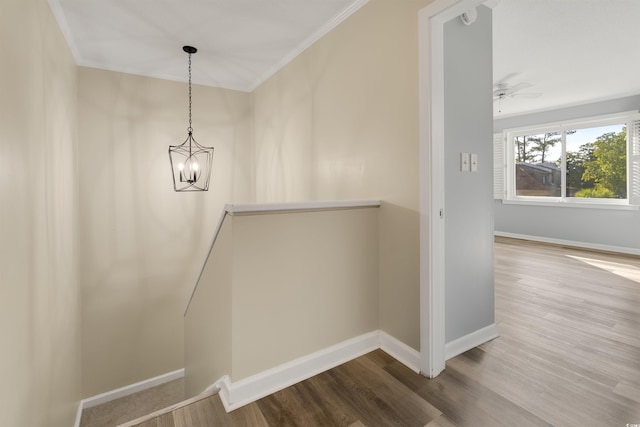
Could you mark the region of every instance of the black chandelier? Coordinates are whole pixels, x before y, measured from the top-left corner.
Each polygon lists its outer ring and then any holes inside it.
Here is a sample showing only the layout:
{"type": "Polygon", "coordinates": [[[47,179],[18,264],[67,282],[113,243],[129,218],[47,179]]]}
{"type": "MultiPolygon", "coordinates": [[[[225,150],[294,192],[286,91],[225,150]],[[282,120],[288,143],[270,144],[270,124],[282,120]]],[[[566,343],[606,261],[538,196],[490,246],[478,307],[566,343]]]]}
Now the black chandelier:
{"type": "Polygon", "coordinates": [[[191,72],[191,55],[197,52],[197,48],[190,46],[184,46],[183,49],[188,55],[188,75],[189,123],[187,139],[181,144],[176,146],[169,146],[169,154],[173,178],[174,188],[175,192],[190,191],[207,191],[209,186],[211,167],[214,147],[206,147],[202,146],[193,138],[192,117],[192,95],[191,72]]]}

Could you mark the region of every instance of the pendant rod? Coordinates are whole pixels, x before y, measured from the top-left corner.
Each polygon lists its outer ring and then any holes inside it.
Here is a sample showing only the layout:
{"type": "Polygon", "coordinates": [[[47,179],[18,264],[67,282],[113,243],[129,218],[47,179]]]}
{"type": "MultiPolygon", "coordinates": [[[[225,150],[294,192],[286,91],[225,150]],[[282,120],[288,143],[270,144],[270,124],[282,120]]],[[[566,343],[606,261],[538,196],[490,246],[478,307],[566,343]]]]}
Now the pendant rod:
{"type": "Polygon", "coordinates": [[[189,158],[192,154],[192,135],[193,131],[192,124],[192,62],[191,55],[197,52],[197,48],[190,46],[183,46],[183,50],[188,54],[188,101],[189,123],[188,131],[189,139],[189,158]]]}

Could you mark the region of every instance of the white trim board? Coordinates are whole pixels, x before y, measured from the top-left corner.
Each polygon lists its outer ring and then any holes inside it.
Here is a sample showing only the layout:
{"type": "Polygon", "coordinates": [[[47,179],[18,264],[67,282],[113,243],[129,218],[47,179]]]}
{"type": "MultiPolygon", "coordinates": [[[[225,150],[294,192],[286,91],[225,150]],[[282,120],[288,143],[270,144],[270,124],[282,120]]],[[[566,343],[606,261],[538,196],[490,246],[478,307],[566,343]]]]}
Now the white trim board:
{"type": "Polygon", "coordinates": [[[446,359],[448,360],[469,350],[494,339],[499,336],[495,323],[466,335],[448,343],[445,346],[446,359]]]}
{"type": "Polygon", "coordinates": [[[313,211],[353,209],[360,208],[378,208],[381,204],[381,200],[339,200],[335,201],[327,200],[319,200],[317,201],[287,202],[279,203],[262,203],[240,204],[225,204],[225,211],[231,215],[246,214],[266,214],[280,212],[313,211]]]}
{"type": "Polygon", "coordinates": [[[129,385],[110,391],[94,396],[83,399],[80,401],[75,422],[75,427],[79,427],[83,409],[90,408],[123,397],[184,377],[185,372],[184,368],[145,380],[129,385]]]}
{"type": "Polygon", "coordinates": [[[494,231],[494,236],[526,240],[557,245],[573,247],[583,249],[618,253],[634,255],[640,255],[640,249],[636,248],[623,247],[610,245],[583,242],[537,236],[519,234],[506,232],[494,231]]]}
{"type": "Polygon", "coordinates": [[[201,278],[216,241],[224,223],[224,221],[227,215],[227,211],[223,210],[213,235],[209,248],[206,255],[201,264],[202,266],[199,273],[187,304],[184,312],[184,316],[186,317],[191,303],[197,290],[201,278]]]}
{"type": "Polygon", "coordinates": [[[380,331],[380,349],[388,354],[416,373],[421,373],[420,368],[421,356],[419,352],[401,341],[383,331],[380,331]]]}
{"type": "Polygon", "coordinates": [[[74,427],[80,427],[82,414],[83,409],[82,402],[83,401],[80,401],[77,409],[76,416],[74,424],[74,427]]]}
{"type": "Polygon", "coordinates": [[[382,349],[415,372],[419,372],[420,353],[384,332],[377,330],[351,339],[292,361],[235,382],[231,382],[228,376],[223,376],[206,390],[219,386],[221,399],[225,408],[229,412],[264,397],[368,353],[377,349],[382,349]]]}

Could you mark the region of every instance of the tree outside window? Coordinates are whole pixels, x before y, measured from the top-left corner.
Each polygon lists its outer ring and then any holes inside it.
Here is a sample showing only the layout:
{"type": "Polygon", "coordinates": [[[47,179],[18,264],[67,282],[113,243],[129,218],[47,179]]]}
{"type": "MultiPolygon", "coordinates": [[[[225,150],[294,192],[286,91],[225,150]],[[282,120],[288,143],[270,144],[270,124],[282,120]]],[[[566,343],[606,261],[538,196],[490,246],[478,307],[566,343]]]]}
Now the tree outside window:
{"type": "Polygon", "coordinates": [[[627,133],[625,123],[572,130],[551,130],[547,132],[513,136],[515,160],[515,192],[516,196],[621,199],[627,199],[627,133]],[[564,151],[566,160],[562,161],[564,151]]]}

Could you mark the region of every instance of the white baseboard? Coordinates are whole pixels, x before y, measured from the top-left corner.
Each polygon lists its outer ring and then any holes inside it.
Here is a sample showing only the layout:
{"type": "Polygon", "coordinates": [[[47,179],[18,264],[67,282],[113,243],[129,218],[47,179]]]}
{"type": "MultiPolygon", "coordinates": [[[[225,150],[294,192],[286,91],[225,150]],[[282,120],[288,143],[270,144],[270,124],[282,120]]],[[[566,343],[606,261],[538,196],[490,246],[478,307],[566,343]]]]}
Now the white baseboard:
{"type": "MultiPolygon", "coordinates": [[[[308,355],[235,382],[231,382],[228,374],[222,377],[203,392],[207,392],[219,388],[221,400],[227,412],[231,411],[278,391],[361,356],[377,349],[381,349],[415,372],[420,372],[420,353],[414,349],[383,331],[377,330],[345,341],[308,355]]],[[[170,373],[85,399],[80,402],[75,426],[79,427],[82,410],[97,405],[176,379],[184,377],[184,368],[170,373]]]]}
{"type": "Polygon", "coordinates": [[[133,384],[81,400],[78,409],[76,419],[75,426],[79,427],[82,413],[84,409],[96,406],[134,393],[172,381],[184,377],[185,369],[180,369],[175,371],[171,372],[133,384]]]}
{"type": "Polygon", "coordinates": [[[476,347],[499,336],[497,330],[495,323],[490,325],[450,342],[445,345],[445,359],[448,360],[471,349],[476,347]]]}
{"type": "Polygon", "coordinates": [[[374,350],[380,347],[380,331],[374,331],[351,339],[276,367],[267,370],[260,373],[226,385],[227,389],[223,385],[221,397],[228,399],[224,407],[233,410],[297,383],[374,350]]]}
{"type": "Polygon", "coordinates": [[[616,246],[591,243],[586,242],[574,241],[544,237],[496,231],[494,231],[494,236],[502,237],[533,241],[537,242],[581,248],[602,251],[635,255],[640,255],[640,249],[634,248],[616,246]]]}
{"type": "Polygon", "coordinates": [[[238,408],[290,386],[377,349],[383,350],[414,371],[419,373],[420,353],[384,332],[378,330],[351,339],[244,379],[232,383],[227,375],[215,382],[211,387],[220,387],[220,394],[224,407],[228,412],[238,408]]]}
{"type": "Polygon", "coordinates": [[[383,331],[380,331],[380,348],[400,362],[415,372],[420,374],[420,367],[421,357],[420,352],[416,350],[399,340],[383,331]]]}
{"type": "Polygon", "coordinates": [[[205,392],[209,390],[214,389],[218,387],[220,390],[219,394],[224,407],[227,413],[234,409],[229,406],[230,399],[230,395],[231,383],[229,375],[225,375],[222,377],[213,384],[206,389],[205,392]]]}
{"type": "Polygon", "coordinates": [[[74,427],[80,427],[82,414],[83,407],[82,405],[82,401],[80,401],[78,405],[74,427]]]}

